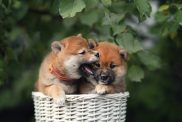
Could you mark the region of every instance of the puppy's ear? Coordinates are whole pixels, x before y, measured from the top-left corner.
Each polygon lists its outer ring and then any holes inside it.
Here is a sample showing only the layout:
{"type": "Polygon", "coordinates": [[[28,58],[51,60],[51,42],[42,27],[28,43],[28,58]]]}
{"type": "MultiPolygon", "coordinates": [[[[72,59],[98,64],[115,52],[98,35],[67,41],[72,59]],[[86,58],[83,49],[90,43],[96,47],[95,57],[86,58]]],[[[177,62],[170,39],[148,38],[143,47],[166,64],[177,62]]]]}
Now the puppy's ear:
{"type": "Polygon", "coordinates": [[[82,34],[80,32],[78,35],[77,33],[77,37],[82,37],[82,34]]]}
{"type": "Polygon", "coordinates": [[[64,46],[63,47],[63,43],[62,45],[59,41],[54,41],[53,43],[52,41],[51,48],[54,53],[57,53],[62,50],[64,46]]]}
{"type": "Polygon", "coordinates": [[[98,44],[95,40],[91,39],[88,39],[88,43],[89,49],[92,49],[98,46],[98,44]]]}
{"type": "Polygon", "coordinates": [[[122,58],[126,61],[128,60],[128,52],[124,49],[120,49],[119,52],[122,58]]]}

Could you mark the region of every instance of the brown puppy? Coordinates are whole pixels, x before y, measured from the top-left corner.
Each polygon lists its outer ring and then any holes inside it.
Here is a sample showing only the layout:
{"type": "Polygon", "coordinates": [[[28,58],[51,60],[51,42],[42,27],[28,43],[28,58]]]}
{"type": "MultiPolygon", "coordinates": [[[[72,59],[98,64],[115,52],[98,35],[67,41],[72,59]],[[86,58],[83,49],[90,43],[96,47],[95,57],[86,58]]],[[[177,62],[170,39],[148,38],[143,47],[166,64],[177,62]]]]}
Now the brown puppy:
{"type": "Polygon", "coordinates": [[[96,48],[100,55],[100,60],[93,66],[91,71],[88,70],[90,69],[84,69],[82,70],[86,76],[87,82],[83,81],[82,82],[80,85],[79,91],[84,94],[91,93],[96,93],[100,94],[113,93],[124,92],[125,90],[125,76],[127,69],[126,61],[127,57],[127,52],[116,45],[113,44],[108,42],[100,42],[96,48]]]}
{"type": "MultiPolygon", "coordinates": [[[[36,84],[37,90],[45,94],[46,95],[53,97],[55,103],[64,104],[65,100],[65,93],[68,94],[75,93],[77,90],[77,84],[78,84],[77,80],[80,79],[81,75],[79,71],[79,70],[82,65],[83,64],[92,63],[99,60],[99,53],[90,49],[89,48],[89,43],[80,35],[76,35],[78,36],[73,36],[66,38],[61,41],[54,41],[51,45],[52,50],[45,58],[41,65],[39,72],[39,76],[38,80],[36,84]]],[[[92,44],[92,48],[94,44],[92,44]]]]}

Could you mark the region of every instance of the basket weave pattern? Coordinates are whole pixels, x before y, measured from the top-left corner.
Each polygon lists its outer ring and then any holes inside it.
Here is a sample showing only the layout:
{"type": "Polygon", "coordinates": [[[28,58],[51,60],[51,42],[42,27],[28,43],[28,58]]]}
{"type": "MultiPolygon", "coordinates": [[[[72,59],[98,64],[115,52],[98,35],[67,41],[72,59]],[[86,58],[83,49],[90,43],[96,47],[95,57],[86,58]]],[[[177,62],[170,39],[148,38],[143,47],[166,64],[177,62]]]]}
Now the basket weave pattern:
{"type": "Polygon", "coordinates": [[[44,95],[41,93],[37,92],[33,92],[32,94],[34,102],[35,116],[35,118],[36,122],[124,122],[126,113],[127,98],[130,94],[127,92],[123,93],[111,94],[103,96],[98,95],[94,94],[82,95],[66,95],[66,102],[64,106],[62,106],[55,104],[54,103],[52,98],[44,95]]]}

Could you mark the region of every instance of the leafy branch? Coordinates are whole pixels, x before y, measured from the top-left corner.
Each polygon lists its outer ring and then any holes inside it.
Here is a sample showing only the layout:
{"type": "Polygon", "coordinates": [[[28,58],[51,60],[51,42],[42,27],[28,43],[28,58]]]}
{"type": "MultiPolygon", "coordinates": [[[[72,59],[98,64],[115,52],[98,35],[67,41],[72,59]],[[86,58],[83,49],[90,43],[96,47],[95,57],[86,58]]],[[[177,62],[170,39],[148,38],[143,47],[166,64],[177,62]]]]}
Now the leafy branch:
{"type": "MultiPolygon", "coordinates": [[[[64,18],[68,18],[73,17],[80,19],[81,23],[85,25],[87,25],[91,27],[95,26],[99,27],[96,29],[98,30],[93,32],[97,35],[97,39],[105,40],[109,40],[117,44],[121,47],[126,49],[131,55],[144,51],[142,45],[141,45],[139,40],[141,40],[136,31],[135,31],[125,23],[130,17],[134,15],[134,16],[138,17],[138,20],[143,21],[149,17],[151,12],[151,8],[150,4],[148,0],[135,0],[130,2],[126,1],[118,1],[106,0],[96,1],[94,0],[89,2],[89,4],[87,0],[67,0],[69,1],[60,0],[60,7],[59,11],[61,16],[64,18]],[[101,33],[101,37],[102,36],[106,35],[102,33],[103,30],[105,31],[108,30],[107,35],[107,36],[99,38],[101,33]],[[93,5],[91,9],[90,10],[90,5],[93,5]],[[106,28],[104,29],[98,29],[98,28],[106,28]],[[83,12],[81,13],[78,12],[83,12]]],[[[133,62],[132,65],[131,66],[129,65],[128,75],[129,77],[128,78],[132,81],[141,81],[144,77],[144,72],[142,68],[141,69],[139,65],[143,64],[143,59],[149,55],[151,55],[147,53],[144,54],[146,55],[135,55],[136,59],[141,59],[139,64],[134,64],[134,60],[129,62],[133,62]]],[[[153,66],[151,63],[150,68],[153,66]]],[[[147,66],[149,69],[148,65],[143,65],[147,66]]],[[[156,60],[154,59],[149,59],[152,60],[156,60]]],[[[147,58],[146,61],[148,61],[147,58]]],[[[153,63],[155,62],[150,62],[153,63]]]]}

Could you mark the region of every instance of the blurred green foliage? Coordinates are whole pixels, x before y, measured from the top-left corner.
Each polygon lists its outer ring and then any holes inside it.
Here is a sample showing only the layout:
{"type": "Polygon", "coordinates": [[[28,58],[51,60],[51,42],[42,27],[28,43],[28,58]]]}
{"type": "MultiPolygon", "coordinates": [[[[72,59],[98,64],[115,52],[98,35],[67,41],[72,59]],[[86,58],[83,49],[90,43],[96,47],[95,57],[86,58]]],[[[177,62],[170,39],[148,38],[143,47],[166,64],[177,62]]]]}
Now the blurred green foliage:
{"type": "MultiPolygon", "coordinates": [[[[138,58],[136,64],[132,58],[130,61],[132,64],[139,65],[143,64],[143,61],[145,59],[148,63],[148,58],[145,58],[146,56],[150,57],[150,60],[154,60],[156,61],[155,62],[149,61],[151,63],[150,67],[148,66],[150,65],[144,65],[148,68],[151,67],[154,69],[158,68],[160,64],[159,60],[155,60],[155,59],[155,57],[151,57],[149,53],[145,53],[145,55],[141,55],[139,56],[136,54],[143,52],[143,49],[140,43],[140,38],[136,31],[127,25],[126,25],[125,21],[131,17],[133,15],[135,15],[140,21],[144,21],[149,15],[150,17],[151,7],[148,0],[123,1],[115,0],[116,1],[108,0],[100,0],[102,1],[95,0],[91,1],[83,0],[74,0],[68,1],[60,0],[60,6],[59,12],[62,17],[65,18],[63,21],[65,20],[66,21],[66,18],[71,19],[73,20],[69,20],[73,22],[75,21],[79,21],[82,26],[86,25],[86,27],[90,30],[88,30],[86,35],[90,37],[94,38],[99,41],[104,41],[102,40],[110,41],[117,44],[121,47],[126,48],[130,55],[131,54],[135,54],[134,59],[138,58]],[[157,67],[153,67],[156,63],[157,67]],[[78,12],[83,11],[80,13],[78,12]],[[142,61],[139,60],[140,58],[142,61]]],[[[144,77],[144,73],[143,69],[139,66],[135,67],[130,67],[130,64],[128,72],[129,76],[128,79],[132,81],[141,81],[144,77]]]]}
{"type": "Polygon", "coordinates": [[[182,90],[182,62],[182,56],[179,55],[182,51],[182,27],[182,5],[180,1],[168,1],[161,3],[160,7],[155,15],[155,24],[150,28],[150,32],[154,34],[158,38],[157,41],[153,41],[154,46],[150,49],[146,49],[141,45],[143,39],[138,32],[126,23],[128,20],[132,20],[133,16],[137,17],[137,22],[144,22],[151,13],[151,6],[148,0],[78,0],[8,0],[0,0],[0,109],[5,110],[29,101],[31,100],[31,92],[34,88],[34,84],[37,78],[38,73],[38,69],[42,60],[46,53],[50,51],[50,43],[54,40],[63,38],[75,34],[82,33],[85,38],[92,38],[98,41],[110,41],[128,50],[129,54],[127,84],[131,95],[128,106],[127,121],[142,122],[142,121],[153,122],[157,122],[161,121],[172,122],[182,121],[180,113],[182,109],[181,105],[180,94],[182,90]],[[143,81],[142,83],[129,82],[134,81],[138,82],[143,81]]]}

